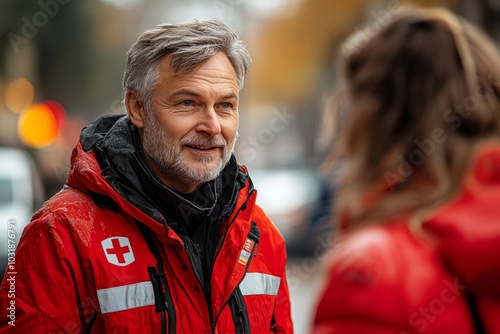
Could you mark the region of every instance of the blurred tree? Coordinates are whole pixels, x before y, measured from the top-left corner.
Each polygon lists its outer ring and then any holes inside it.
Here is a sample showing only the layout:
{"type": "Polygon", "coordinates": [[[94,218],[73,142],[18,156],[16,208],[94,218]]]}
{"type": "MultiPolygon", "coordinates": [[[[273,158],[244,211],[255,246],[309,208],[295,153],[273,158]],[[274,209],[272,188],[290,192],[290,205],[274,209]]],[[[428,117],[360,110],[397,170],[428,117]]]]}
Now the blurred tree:
{"type": "Polygon", "coordinates": [[[255,99],[272,100],[296,101],[305,98],[318,78],[325,49],[329,47],[331,39],[335,39],[358,21],[365,4],[364,0],[340,1],[318,0],[308,0],[302,2],[299,8],[292,13],[286,12],[280,17],[275,18],[262,24],[260,32],[249,42],[253,50],[253,67],[249,77],[248,84],[255,93],[255,99]]]}
{"type": "Polygon", "coordinates": [[[280,16],[263,23],[259,33],[255,35],[250,44],[252,48],[254,62],[248,83],[255,95],[251,100],[258,101],[298,101],[317,96],[316,90],[326,82],[331,81],[332,67],[333,60],[339,55],[339,43],[349,34],[370,25],[376,29],[378,23],[384,21],[389,14],[405,3],[418,4],[424,6],[440,5],[450,7],[455,4],[456,0],[420,0],[406,1],[402,0],[382,1],[355,0],[347,1],[315,0],[303,0],[296,11],[290,12],[285,12],[280,16]]]}

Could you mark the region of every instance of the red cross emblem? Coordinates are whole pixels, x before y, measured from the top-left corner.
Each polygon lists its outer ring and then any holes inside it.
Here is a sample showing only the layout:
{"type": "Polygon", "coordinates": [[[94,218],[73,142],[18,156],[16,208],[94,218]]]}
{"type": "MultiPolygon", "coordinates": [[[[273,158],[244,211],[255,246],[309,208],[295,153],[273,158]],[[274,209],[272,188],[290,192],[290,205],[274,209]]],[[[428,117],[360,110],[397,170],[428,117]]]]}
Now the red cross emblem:
{"type": "Polygon", "coordinates": [[[126,237],[119,237],[115,236],[106,239],[101,242],[104,252],[109,263],[120,266],[125,266],[135,261],[135,259],[129,239],[126,237]]]}

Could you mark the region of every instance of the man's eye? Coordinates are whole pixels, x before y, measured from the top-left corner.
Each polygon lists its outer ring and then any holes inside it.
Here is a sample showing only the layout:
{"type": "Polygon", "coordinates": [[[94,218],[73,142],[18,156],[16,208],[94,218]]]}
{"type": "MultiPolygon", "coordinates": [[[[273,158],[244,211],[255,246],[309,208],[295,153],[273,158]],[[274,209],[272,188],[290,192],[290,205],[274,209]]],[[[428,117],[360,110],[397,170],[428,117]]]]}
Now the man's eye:
{"type": "Polygon", "coordinates": [[[231,108],[232,106],[232,104],[227,102],[224,102],[220,104],[221,108],[226,109],[231,108]]]}
{"type": "Polygon", "coordinates": [[[186,100],[184,101],[182,101],[181,104],[183,106],[188,107],[192,106],[192,101],[186,100]]]}

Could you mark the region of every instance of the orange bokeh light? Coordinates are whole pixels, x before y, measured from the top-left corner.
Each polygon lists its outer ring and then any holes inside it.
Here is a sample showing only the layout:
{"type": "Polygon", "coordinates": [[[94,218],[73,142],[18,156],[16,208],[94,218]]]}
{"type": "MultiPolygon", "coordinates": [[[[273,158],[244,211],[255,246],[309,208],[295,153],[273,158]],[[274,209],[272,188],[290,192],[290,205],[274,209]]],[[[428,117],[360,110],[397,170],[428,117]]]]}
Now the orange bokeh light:
{"type": "Polygon", "coordinates": [[[18,122],[18,132],[21,139],[24,143],[32,147],[39,148],[47,146],[53,143],[56,139],[59,133],[58,124],[56,117],[50,108],[46,105],[42,103],[38,103],[25,110],[20,116],[18,122]]]}
{"type": "Polygon", "coordinates": [[[23,78],[18,78],[11,82],[7,87],[5,93],[5,103],[8,109],[14,112],[19,113],[21,112],[32,104],[34,97],[34,89],[32,84],[27,80],[23,78]]]}

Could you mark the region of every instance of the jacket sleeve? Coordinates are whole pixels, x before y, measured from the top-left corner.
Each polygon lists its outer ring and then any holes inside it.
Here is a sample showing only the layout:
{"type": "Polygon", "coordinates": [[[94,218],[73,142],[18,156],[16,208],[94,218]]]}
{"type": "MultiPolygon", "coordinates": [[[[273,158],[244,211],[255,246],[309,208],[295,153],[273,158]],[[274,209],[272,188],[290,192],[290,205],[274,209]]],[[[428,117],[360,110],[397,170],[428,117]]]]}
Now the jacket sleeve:
{"type": "Polygon", "coordinates": [[[54,213],[47,212],[35,215],[32,221],[25,229],[20,239],[15,256],[15,268],[8,268],[7,273],[14,272],[4,277],[0,290],[0,306],[3,311],[10,308],[7,318],[3,316],[0,320],[0,334],[13,333],[79,333],[83,331],[82,319],[88,316],[88,300],[81,298],[84,283],[82,269],[68,225],[65,219],[54,213]]]}

